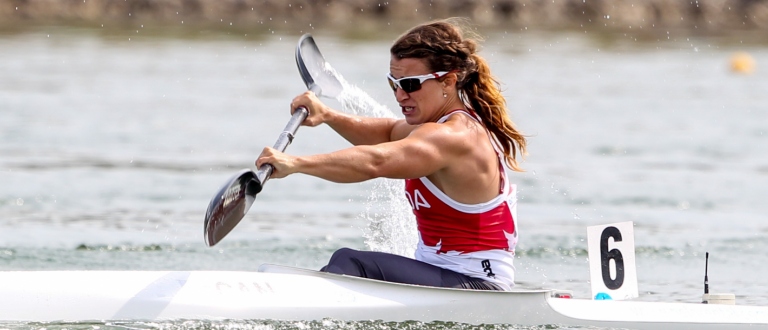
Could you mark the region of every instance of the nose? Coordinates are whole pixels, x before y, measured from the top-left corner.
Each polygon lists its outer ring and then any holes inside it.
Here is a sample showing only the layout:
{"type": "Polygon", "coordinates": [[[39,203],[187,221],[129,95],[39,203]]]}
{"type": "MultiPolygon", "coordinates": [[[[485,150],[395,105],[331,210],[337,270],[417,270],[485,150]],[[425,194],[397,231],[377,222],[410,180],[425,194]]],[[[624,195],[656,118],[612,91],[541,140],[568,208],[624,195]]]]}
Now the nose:
{"type": "Polygon", "coordinates": [[[401,102],[408,99],[410,97],[408,93],[404,92],[401,88],[397,88],[395,91],[396,100],[399,102],[401,102]]]}

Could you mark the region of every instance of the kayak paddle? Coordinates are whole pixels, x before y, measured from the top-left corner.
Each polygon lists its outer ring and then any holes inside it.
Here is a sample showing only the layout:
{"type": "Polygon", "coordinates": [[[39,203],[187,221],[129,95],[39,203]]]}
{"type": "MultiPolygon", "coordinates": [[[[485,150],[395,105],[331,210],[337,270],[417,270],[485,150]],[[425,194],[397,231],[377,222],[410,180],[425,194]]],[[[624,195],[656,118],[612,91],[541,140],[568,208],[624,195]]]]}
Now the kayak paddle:
{"type": "MultiPolygon", "coordinates": [[[[261,191],[274,170],[270,164],[263,164],[256,173],[249,169],[243,169],[230,178],[213,197],[208,206],[206,213],[204,227],[204,238],[207,245],[212,246],[216,244],[228,234],[242,219],[251,207],[257,195],[261,191]]],[[[320,96],[336,98],[341,92],[343,87],[333,68],[327,63],[310,34],[305,34],[299,40],[295,55],[298,68],[302,78],[308,89],[320,96]]],[[[308,110],[302,106],[295,111],[275,144],[274,149],[283,152],[292,141],[301,123],[307,118],[308,110]]]]}

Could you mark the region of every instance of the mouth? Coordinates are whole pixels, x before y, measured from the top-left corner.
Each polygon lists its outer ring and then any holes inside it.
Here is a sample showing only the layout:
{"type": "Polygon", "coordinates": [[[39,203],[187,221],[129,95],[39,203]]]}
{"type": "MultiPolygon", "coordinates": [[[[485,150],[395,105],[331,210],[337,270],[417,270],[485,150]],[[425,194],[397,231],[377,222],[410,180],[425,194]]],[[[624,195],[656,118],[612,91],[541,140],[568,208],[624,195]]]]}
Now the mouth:
{"type": "Polygon", "coordinates": [[[410,107],[404,106],[400,108],[402,108],[402,112],[404,115],[408,115],[412,113],[414,111],[415,107],[410,107]]]}

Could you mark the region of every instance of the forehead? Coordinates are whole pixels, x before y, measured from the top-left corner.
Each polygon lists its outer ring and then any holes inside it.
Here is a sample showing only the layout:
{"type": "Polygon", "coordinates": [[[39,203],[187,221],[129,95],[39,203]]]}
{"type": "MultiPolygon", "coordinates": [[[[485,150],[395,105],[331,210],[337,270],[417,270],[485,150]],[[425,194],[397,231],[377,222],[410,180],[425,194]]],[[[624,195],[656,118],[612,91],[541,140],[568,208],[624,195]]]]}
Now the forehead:
{"type": "Polygon", "coordinates": [[[427,74],[431,72],[427,66],[425,59],[411,58],[399,58],[395,56],[391,56],[390,63],[390,73],[396,78],[407,76],[420,75],[427,74]]]}

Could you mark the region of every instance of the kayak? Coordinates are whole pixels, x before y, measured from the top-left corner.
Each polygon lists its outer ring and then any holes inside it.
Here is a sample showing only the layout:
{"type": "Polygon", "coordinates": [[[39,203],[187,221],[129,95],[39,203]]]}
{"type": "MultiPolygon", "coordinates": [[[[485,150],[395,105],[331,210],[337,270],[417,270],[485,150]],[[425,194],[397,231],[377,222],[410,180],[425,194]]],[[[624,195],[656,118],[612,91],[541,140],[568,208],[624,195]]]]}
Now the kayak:
{"type": "Polygon", "coordinates": [[[768,328],[768,306],[752,306],[667,302],[652,302],[559,298],[557,293],[562,291],[542,289],[532,290],[520,289],[505,292],[439,288],[400,284],[276,265],[262,265],[258,272],[217,271],[0,271],[0,322],[71,322],[115,320],[285,320],[289,321],[333,319],[349,321],[381,320],[386,322],[419,321],[426,322],[441,321],[471,324],[510,324],[526,326],[555,325],[570,327],[601,327],[647,329],[753,329],[768,328]]]}

